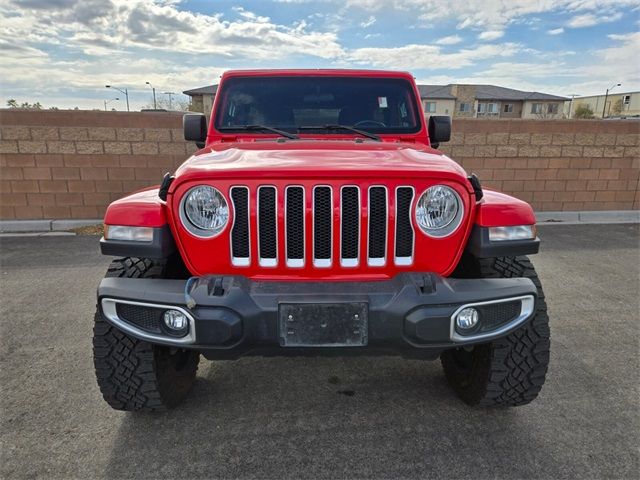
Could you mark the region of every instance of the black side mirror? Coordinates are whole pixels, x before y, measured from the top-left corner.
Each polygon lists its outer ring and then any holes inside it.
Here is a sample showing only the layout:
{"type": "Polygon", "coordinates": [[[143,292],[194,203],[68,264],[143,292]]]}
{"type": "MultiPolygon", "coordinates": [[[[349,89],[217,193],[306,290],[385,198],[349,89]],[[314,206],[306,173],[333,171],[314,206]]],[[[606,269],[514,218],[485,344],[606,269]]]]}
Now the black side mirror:
{"type": "Polygon", "coordinates": [[[451,136],[451,117],[447,116],[431,116],[429,119],[428,128],[428,132],[431,145],[434,148],[438,148],[439,143],[449,141],[451,136]]]}
{"type": "Polygon", "coordinates": [[[201,114],[185,114],[183,117],[183,121],[184,137],[186,141],[194,141],[198,148],[203,148],[205,145],[207,134],[207,124],[205,115],[201,114]]]}

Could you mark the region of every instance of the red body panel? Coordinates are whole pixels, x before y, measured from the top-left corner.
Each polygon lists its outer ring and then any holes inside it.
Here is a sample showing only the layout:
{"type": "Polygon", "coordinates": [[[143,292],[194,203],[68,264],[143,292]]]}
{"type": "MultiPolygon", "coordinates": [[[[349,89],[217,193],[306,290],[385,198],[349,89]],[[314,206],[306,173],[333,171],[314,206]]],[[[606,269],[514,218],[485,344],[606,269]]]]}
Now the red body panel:
{"type": "MultiPolygon", "coordinates": [[[[182,183],[168,200],[171,205],[170,215],[172,228],[178,247],[189,270],[196,275],[215,274],[242,274],[254,279],[305,280],[381,280],[390,278],[402,271],[431,271],[446,275],[453,271],[462,252],[460,246],[465,244],[475,209],[475,202],[462,184],[450,181],[436,181],[428,179],[378,177],[372,172],[367,180],[352,181],[337,174],[329,181],[312,177],[277,180],[224,179],[205,182],[216,187],[228,198],[230,186],[247,185],[250,190],[250,214],[251,264],[245,268],[231,265],[229,232],[233,223],[232,217],[224,230],[217,236],[209,239],[196,237],[180,226],[179,211],[179,201],[188,189],[203,182],[182,183]],[[408,266],[396,266],[393,259],[394,247],[394,193],[397,186],[414,186],[415,192],[412,213],[418,196],[435,183],[448,185],[456,189],[464,203],[465,219],[461,227],[449,237],[440,239],[430,238],[423,234],[413,220],[413,226],[415,234],[414,263],[408,266]],[[305,215],[305,248],[307,256],[304,268],[290,268],[285,265],[285,249],[282,234],[284,230],[284,190],[287,185],[303,186],[308,193],[315,185],[329,185],[334,187],[333,206],[333,262],[330,268],[314,267],[309,257],[312,250],[312,215],[305,215]],[[358,185],[361,191],[360,261],[358,267],[342,267],[339,263],[340,235],[340,205],[337,193],[342,185],[358,185]],[[270,268],[258,266],[257,238],[256,193],[259,185],[273,185],[277,188],[278,255],[278,266],[270,268]],[[387,249],[387,260],[385,266],[373,267],[366,264],[368,220],[367,215],[367,196],[363,194],[372,185],[385,185],[388,190],[389,206],[387,249]]],[[[306,195],[306,212],[312,211],[310,196],[306,195]]]]}
{"type": "Polygon", "coordinates": [[[426,175],[430,178],[453,180],[465,184],[472,191],[466,179],[466,174],[463,168],[440,152],[424,145],[393,142],[368,142],[357,143],[352,140],[319,140],[279,142],[271,140],[264,140],[214,144],[198,152],[183,164],[176,172],[176,179],[170,191],[174,190],[181,182],[223,178],[280,178],[293,177],[328,178],[367,178],[383,173],[383,177],[413,178],[426,175]]]}
{"type": "Polygon", "coordinates": [[[484,189],[484,195],[477,209],[475,223],[481,226],[489,227],[500,226],[533,225],[536,223],[535,215],[530,205],[525,202],[508,195],[488,189],[484,189]]]}
{"type": "MultiPolygon", "coordinates": [[[[383,142],[354,140],[354,134],[301,135],[301,140],[276,140],[277,135],[265,133],[224,134],[209,126],[206,146],[186,161],[176,172],[165,202],[159,199],[157,187],[138,192],[112,203],[105,216],[105,224],[158,227],[168,223],[185,264],[194,275],[215,274],[245,275],[250,278],[297,281],[312,280],[381,280],[390,278],[403,271],[435,272],[447,276],[455,269],[474,223],[483,226],[531,225],[535,223],[535,215],[527,203],[491,190],[485,190],[484,198],[477,203],[466,173],[462,167],[438,151],[430,148],[425,120],[419,132],[412,135],[381,135],[383,142]],[[281,238],[277,245],[277,265],[273,267],[258,266],[257,245],[257,187],[271,184],[277,188],[277,223],[279,236],[284,232],[284,191],[287,186],[303,186],[306,192],[319,185],[333,186],[333,264],[327,268],[314,267],[311,259],[312,243],[311,195],[305,195],[305,265],[300,268],[288,267],[285,262],[285,241],[281,238]],[[230,219],[224,230],[214,238],[195,237],[182,226],[178,210],[181,199],[188,189],[199,184],[209,184],[221,190],[231,208],[230,187],[247,186],[250,191],[250,265],[243,267],[231,265],[230,236],[234,212],[230,207],[230,219]],[[418,197],[433,184],[447,184],[457,191],[463,203],[464,217],[462,224],[451,236],[437,239],[426,236],[415,223],[415,208],[418,197]],[[339,188],[346,185],[359,187],[361,192],[360,261],[356,267],[340,266],[340,217],[339,188]],[[384,185],[388,191],[388,211],[387,260],[384,266],[368,266],[367,261],[368,233],[367,190],[371,185],[384,185]],[[394,265],[395,188],[399,186],[412,186],[415,191],[411,211],[415,240],[413,264],[405,266],[394,265]]],[[[225,79],[235,76],[300,76],[343,75],[359,77],[399,77],[411,80],[417,99],[419,95],[412,76],[407,73],[355,70],[257,70],[224,73],[218,92],[224,88],[225,79]]],[[[222,96],[216,95],[214,114],[222,96]]],[[[418,102],[420,118],[425,118],[418,102]]]]}
{"type": "Polygon", "coordinates": [[[165,204],[158,196],[158,187],[156,186],[133,193],[110,204],[105,215],[104,223],[108,225],[140,226],[159,227],[167,224],[167,220],[165,204]]]}

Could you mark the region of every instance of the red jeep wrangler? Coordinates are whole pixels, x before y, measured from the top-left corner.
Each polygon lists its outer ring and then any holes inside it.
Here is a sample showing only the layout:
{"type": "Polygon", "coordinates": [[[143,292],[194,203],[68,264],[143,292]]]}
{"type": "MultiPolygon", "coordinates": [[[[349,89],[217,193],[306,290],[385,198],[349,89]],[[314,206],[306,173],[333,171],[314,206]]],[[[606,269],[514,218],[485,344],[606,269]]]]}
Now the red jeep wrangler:
{"type": "Polygon", "coordinates": [[[413,78],[409,73],[341,70],[231,71],[222,76],[208,127],[204,115],[190,114],[184,117],[184,137],[201,148],[172,175],[167,174],[160,186],[137,192],[111,204],[106,212],[102,254],[123,257],[114,261],[99,286],[93,343],[97,379],[104,398],[113,408],[125,410],[156,410],[177,405],[191,389],[201,355],[210,360],[234,359],[244,355],[397,355],[422,359],[441,359],[446,378],[459,397],[470,405],[513,406],[532,402],[543,385],[549,359],[549,324],[543,292],[535,270],[525,255],[538,252],[534,211],[525,202],[481,187],[479,180],[435,148],[450,138],[450,117],[431,116],[426,122],[413,78]]]}

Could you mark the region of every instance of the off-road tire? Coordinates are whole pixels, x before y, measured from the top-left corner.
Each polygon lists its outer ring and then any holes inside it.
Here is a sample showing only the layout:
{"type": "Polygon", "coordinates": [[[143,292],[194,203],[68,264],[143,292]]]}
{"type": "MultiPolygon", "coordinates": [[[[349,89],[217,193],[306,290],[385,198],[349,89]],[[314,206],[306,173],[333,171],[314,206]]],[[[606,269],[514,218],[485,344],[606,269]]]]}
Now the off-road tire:
{"type": "Polygon", "coordinates": [[[535,315],[526,324],[506,337],[468,349],[460,348],[445,351],[441,356],[441,360],[447,380],[458,396],[467,404],[476,406],[499,407],[519,406],[527,404],[536,398],[544,383],[550,356],[550,330],[544,293],[534,267],[526,256],[504,257],[478,260],[474,266],[475,272],[466,272],[471,276],[486,278],[502,278],[521,277],[530,278],[536,286],[538,293],[535,315]]]}
{"type": "MultiPolygon", "coordinates": [[[[179,404],[189,392],[194,382],[199,361],[199,353],[191,350],[154,345],[129,336],[106,321],[98,307],[95,316],[93,343],[93,352],[97,383],[106,402],[114,409],[130,411],[158,411],[173,407],[179,404]]],[[[105,277],[144,278],[164,278],[167,266],[161,261],[129,257],[112,261],[105,277]]]]}

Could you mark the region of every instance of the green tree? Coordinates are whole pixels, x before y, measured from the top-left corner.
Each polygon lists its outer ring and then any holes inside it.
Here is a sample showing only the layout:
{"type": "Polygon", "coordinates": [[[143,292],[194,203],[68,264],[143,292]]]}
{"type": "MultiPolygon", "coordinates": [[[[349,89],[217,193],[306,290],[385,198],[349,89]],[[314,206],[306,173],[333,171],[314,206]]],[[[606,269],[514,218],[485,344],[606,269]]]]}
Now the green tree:
{"type": "Polygon", "coordinates": [[[7,101],[7,106],[10,108],[18,108],[19,106],[16,100],[15,99],[11,99],[7,101]]]}
{"type": "Polygon", "coordinates": [[[590,106],[587,104],[579,104],[576,108],[574,112],[574,118],[581,119],[590,119],[594,118],[594,113],[590,106]]]}

